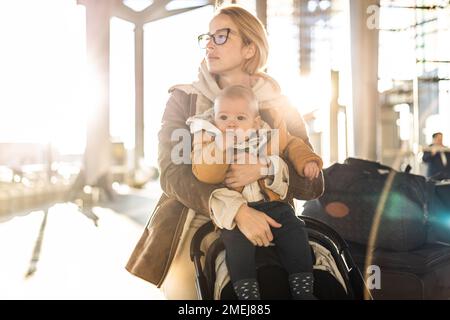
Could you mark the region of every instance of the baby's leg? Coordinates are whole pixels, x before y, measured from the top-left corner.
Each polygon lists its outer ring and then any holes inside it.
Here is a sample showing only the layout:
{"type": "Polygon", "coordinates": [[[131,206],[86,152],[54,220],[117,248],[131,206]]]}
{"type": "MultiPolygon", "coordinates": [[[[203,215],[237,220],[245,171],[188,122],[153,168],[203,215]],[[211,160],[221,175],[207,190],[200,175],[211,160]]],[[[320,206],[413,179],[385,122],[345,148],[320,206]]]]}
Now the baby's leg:
{"type": "Polygon", "coordinates": [[[308,238],[304,223],[295,216],[294,211],[288,204],[277,202],[267,204],[267,210],[256,209],[263,211],[282,225],[282,228],[271,228],[274,238],[274,242],[281,261],[289,275],[289,281],[292,295],[294,299],[313,299],[313,265],[308,238]]]}
{"type": "Polygon", "coordinates": [[[226,252],[226,263],[230,274],[231,282],[239,300],[256,300],[260,299],[259,287],[256,278],[255,253],[255,247],[240,231],[237,227],[232,230],[223,229],[221,233],[222,240],[225,246],[226,252]]]}

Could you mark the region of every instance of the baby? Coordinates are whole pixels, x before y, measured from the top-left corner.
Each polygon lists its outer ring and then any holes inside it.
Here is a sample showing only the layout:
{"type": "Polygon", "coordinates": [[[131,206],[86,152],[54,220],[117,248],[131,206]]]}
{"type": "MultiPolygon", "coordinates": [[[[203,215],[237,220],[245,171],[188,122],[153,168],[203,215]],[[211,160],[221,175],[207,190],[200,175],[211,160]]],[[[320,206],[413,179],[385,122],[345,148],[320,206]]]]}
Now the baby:
{"type": "Polygon", "coordinates": [[[322,166],[322,161],[301,138],[290,136],[285,125],[275,108],[271,114],[272,127],[260,119],[258,103],[251,89],[243,86],[232,86],[227,88],[216,98],[213,109],[201,115],[189,118],[187,122],[194,134],[194,145],[192,153],[193,173],[200,181],[213,184],[222,183],[232,160],[239,154],[253,155],[253,159],[264,158],[271,174],[243,187],[234,189],[241,193],[243,197],[237,197],[236,194],[225,188],[217,189],[211,196],[210,204],[213,222],[222,229],[221,234],[226,250],[226,262],[234,289],[239,299],[260,299],[259,287],[256,279],[255,250],[256,242],[251,242],[236,226],[233,220],[242,199],[251,207],[264,213],[282,225],[278,228],[271,228],[274,243],[282,264],[288,273],[292,297],[296,299],[313,299],[313,265],[308,240],[303,221],[297,218],[292,207],[280,201],[286,197],[288,186],[288,168],[280,159],[277,151],[291,162],[298,174],[312,179],[318,175],[322,166]],[[229,139],[230,133],[235,139],[229,139]]]}

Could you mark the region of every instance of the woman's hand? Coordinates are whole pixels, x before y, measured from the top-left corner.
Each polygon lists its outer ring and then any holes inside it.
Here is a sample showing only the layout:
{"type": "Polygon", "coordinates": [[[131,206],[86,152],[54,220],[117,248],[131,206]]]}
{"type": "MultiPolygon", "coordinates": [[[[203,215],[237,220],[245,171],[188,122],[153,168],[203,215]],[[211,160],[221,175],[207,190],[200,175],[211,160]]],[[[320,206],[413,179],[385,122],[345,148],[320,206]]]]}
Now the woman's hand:
{"type": "Polygon", "coordinates": [[[237,155],[233,164],[231,164],[226,174],[224,182],[227,187],[234,189],[239,188],[254,182],[266,176],[268,172],[268,160],[263,160],[245,152],[237,155]]]}
{"type": "Polygon", "coordinates": [[[267,247],[273,239],[273,235],[270,229],[270,225],[275,228],[280,228],[282,225],[277,222],[266,214],[262,212],[247,206],[245,203],[239,209],[235,217],[235,221],[237,226],[242,233],[256,246],[263,246],[267,247]]]}

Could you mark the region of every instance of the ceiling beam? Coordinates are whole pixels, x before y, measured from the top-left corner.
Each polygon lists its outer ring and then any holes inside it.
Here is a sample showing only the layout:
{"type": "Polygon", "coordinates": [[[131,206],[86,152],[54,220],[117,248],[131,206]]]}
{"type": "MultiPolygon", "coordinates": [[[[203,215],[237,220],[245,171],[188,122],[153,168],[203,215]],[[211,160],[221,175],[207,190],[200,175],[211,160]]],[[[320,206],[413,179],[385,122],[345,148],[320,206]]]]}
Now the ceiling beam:
{"type": "Polygon", "coordinates": [[[139,13],[124,5],[122,0],[113,0],[112,3],[112,15],[118,18],[125,20],[129,22],[134,23],[139,19],[139,13]]]}
{"type": "MultiPolygon", "coordinates": [[[[173,10],[167,10],[166,7],[172,0],[164,0],[156,1],[142,11],[137,12],[124,5],[122,0],[108,0],[109,3],[110,15],[127,21],[136,24],[141,25],[186,12],[204,7],[210,5],[215,5],[216,1],[214,0],[210,0],[206,3],[201,5],[185,8],[173,10]]],[[[98,0],[77,0],[77,4],[86,6],[91,5],[98,0]]]]}
{"type": "Polygon", "coordinates": [[[144,24],[165,18],[197,9],[198,9],[206,6],[210,4],[205,4],[207,5],[203,5],[192,7],[174,10],[169,10],[158,8],[154,11],[148,14],[149,15],[141,16],[140,19],[140,23],[144,24]]]}

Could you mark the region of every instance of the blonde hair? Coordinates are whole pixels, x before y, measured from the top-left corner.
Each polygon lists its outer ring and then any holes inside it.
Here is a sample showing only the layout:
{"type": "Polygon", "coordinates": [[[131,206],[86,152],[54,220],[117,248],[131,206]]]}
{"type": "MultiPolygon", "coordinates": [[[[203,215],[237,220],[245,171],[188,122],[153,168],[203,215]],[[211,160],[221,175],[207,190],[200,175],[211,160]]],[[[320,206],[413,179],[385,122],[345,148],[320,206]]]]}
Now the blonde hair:
{"type": "Polygon", "coordinates": [[[240,35],[245,45],[254,44],[256,50],[254,56],[244,63],[242,70],[252,75],[263,71],[267,62],[269,52],[269,48],[266,31],[260,20],[241,6],[235,5],[226,5],[217,8],[215,16],[221,15],[225,15],[229,17],[237,27],[240,35]]]}
{"type": "Polygon", "coordinates": [[[214,104],[214,108],[215,114],[219,104],[221,100],[225,98],[234,99],[244,99],[248,104],[249,108],[256,117],[259,114],[258,103],[257,99],[253,91],[249,88],[242,85],[234,85],[224,88],[216,98],[214,104]]]}

